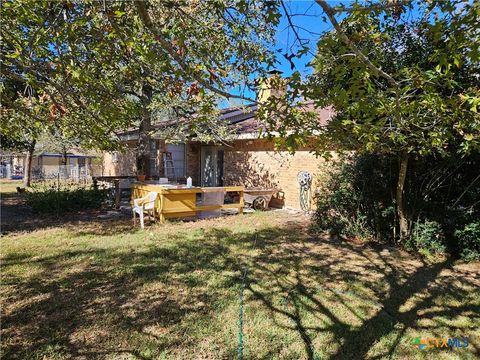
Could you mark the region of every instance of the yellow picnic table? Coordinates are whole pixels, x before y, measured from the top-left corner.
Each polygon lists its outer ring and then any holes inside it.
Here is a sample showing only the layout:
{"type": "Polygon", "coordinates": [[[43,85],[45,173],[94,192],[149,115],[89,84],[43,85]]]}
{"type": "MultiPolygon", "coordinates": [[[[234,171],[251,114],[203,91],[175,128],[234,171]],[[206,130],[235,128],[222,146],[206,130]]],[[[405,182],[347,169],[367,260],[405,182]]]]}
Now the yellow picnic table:
{"type": "Polygon", "coordinates": [[[183,217],[189,217],[196,216],[198,211],[207,211],[233,208],[237,208],[240,214],[243,214],[244,202],[244,186],[210,187],[191,187],[189,188],[184,185],[174,185],[156,184],[141,182],[134,182],[131,187],[132,191],[132,200],[144,197],[150,192],[157,192],[158,194],[155,204],[154,216],[159,218],[162,224],[166,218],[183,217]],[[238,193],[240,202],[229,204],[201,205],[197,203],[197,194],[204,194],[209,193],[222,192],[227,193],[229,192],[238,193]]]}

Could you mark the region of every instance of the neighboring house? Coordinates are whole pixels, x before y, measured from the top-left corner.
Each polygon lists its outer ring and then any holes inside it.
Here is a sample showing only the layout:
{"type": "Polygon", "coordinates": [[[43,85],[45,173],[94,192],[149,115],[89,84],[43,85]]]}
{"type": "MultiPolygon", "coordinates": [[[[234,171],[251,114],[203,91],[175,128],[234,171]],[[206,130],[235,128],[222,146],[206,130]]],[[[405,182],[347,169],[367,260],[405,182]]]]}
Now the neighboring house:
{"type": "MultiPolygon", "coordinates": [[[[270,205],[280,207],[284,206],[296,209],[300,208],[299,196],[300,190],[296,175],[301,171],[307,171],[313,175],[313,181],[312,190],[315,190],[316,176],[321,170],[324,160],[313,155],[310,148],[301,148],[292,155],[287,151],[276,151],[273,141],[259,137],[259,131],[262,126],[255,115],[257,107],[252,105],[247,107],[246,111],[237,108],[225,109],[221,111],[220,118],[233,126],[236,130],[236,139],[228,141],[225,145],[215,145],[192,141],[181,144],[169,144],[161,139],[152,139],[149,173],[155,178],[165,176],[162,156],[162,152],[171,152],[175,166],[176,180],[183,181],[188,176],[192,177],[193,184],[199,186],[217,186],[242,185],[248,188],[257,187],[278,189],[279,193],[272,201],[270,205]]],[[[137,131],[131,131],[122,134],[122,139],[129,145],[129,150],[123,153],[107,153],[104,157],[104,172],[106,176],[135,175],[135,147],[138,137],[137,131]]],[[[328,109],[319,109],[318,113],[320,122],[326,124],[332,116],[332,111],[328,109]]]]}
{"type": "Polygon", "coordinates": [[[23,177],[24,161],[25,155],[10,152],[6,152],[2,150],[0,153],[0,178],[17,179],[22,179],[23,177]]]}
{"type": "MultiPolygon", "coordinates": [[[[80,179],[88,177],[102,175],[102,164],[97,160],[99,156],[92,154],[77,150],[69,150],[66,154],[66,165],[63,165],[64,158],[62,154],[53,152],[42,152],[34,153],[32,161],[32,177],[36,179],[44,179],[61,177],[63,179],[67,178],[72,179],[80,179]]],[[[1,154],[1,170],[2,177],[19,178],[23,177],[27,155],[20,153],[1,154]]]]}

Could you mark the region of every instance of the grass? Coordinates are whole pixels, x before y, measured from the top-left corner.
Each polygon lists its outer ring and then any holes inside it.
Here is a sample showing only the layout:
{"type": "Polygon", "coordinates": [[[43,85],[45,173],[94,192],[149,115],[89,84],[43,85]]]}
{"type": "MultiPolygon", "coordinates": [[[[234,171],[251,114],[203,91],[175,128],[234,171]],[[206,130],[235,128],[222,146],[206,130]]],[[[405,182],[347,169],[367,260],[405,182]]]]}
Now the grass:
{"type": "Polygon", "coordinates": [[[0,181],[0,192],[2,196],[9,195],[13,193],[16,193],[16,188],[19,187],[23,187],[23,181],[21,180],[9,180],[3,179],[1,180],[0,181]]]}
{"type": "Polygon", "coordinates": [[[463,264],[445,260],[430,264],[397,250],[383,247],[376,248],[336,241],[308,234],[305,218],[281,212],[268,212],[186,223],[174,223],[149,227],[144,231],[132,228],[130,222],[110,221],[69,224],[31,231],[10,233],[2,239],[2,349],[4,358],[41,359],[97,358],[102,359],[225,359],[237,357],[239,294],[245,269],[244,359],[251,359],[388,359],[473,359],[478,357],[480,313],[480,268],[478,264],[463,264]],[[470,344],[466,349],[437,349],[419,350],[410,344],[415,337],[427,338],[468,337],[470,344]]]}

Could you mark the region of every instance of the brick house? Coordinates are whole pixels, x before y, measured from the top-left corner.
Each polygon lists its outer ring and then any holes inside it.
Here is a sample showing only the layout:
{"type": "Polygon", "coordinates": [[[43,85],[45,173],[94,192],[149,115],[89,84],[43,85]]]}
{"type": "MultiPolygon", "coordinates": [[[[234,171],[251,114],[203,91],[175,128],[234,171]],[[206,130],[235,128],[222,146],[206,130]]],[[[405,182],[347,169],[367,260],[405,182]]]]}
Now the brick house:
{"type": "MultiPolygon", "coordinates": [[[[297,173],[303,170],[310,172],[313,176],[313,191],[316,185],[316,175],[319,174],[325,160],[316,157],[309,148],[301,148],[292,155],[287,151],[276,151],[273,141],[259,137],[259,131],[262,126],[255,116],[257,107],[253,105],[247,107],[246,111],[235,108],[223,109],[220,114],[220,119],[226,121],[236,129],[236,135],[234,139],[222,145],[207,144],[195,141],[188,141],[182,144],[169,144],[161,139],[152,139],[149,173],[164,177],[164,168],[162,162],[162,152],[171,152],[175,166],[176,181],[184,181],[186,177],[191,176],[194,186],[219,186],[242,185],[248,188],[257,187],[278,189],[279,193],[273,199],[269,206],[279,207],[300,208],[299,197],[300,188],[297,179],[297,173]]],[[[138,136],[136,130],[122,134],[123,139],[129,146],[129,150],[123,153],[107,153],[104,157],[104,175],[108,176],[125,175],[135,175],[135,163],[134,148],[138,136]]],[[[328,109],[318,109],[319,121],[326,124],[332,115],[332,111],[328,109]]],[[[272,94],[263,92],[264,97],[272,94]]]]}

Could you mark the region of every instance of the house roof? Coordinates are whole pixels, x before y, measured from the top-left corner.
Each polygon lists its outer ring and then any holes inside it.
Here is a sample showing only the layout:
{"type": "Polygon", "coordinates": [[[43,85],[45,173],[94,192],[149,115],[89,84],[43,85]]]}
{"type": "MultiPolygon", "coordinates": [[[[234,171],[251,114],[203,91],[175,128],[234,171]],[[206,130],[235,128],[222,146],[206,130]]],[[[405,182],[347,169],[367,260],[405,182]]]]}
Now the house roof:
{"type": "MultiPolygon", "coordinates": [[[[235,131],[239,138],[257,138],[260,130],[265,130],[265,124],[256,117],[256,114],[258,107],[255,103],[243,106],[238,106],[227,108],[220,110],[220,114],[219,119],[228,122],[228,125],[232,127],[232,131],[235,131]]],[[[334,114],[333,108],[316,108],[313,102],[308,102],[298,106],[307,111],[317,112],[318,116],[319,126],[326,126],[334,114]]],[[[134,129],[123,132],[120,136],[124,141],[135,140],[138,138],[138,129],[134,129]]],[[[154,125],[154,128],[160,128],[171,125],[174,125],[176,121],[173,120],[154,125]]]]}
{"type": "MultiPolygon", "coordinates": [[[[259,130],[265,130],[265,126],[263,122],[256,117],[257,106],[253,104],[248,111],[239,113],[238,112],[230,112],[224,119],[230,122],[231,126],[235,125],[237,134],[243,138],[249,137],[245,135],[253,135],[253,137],[258,137],[259,130]]],[[[322,108],[316,107],[313,102],[308,102],[297,106],[307,112],[314,112],[318,114],[318,122],[319,127],[323,127],[327,125],[335,113],[332,107],[322,108]]]]}
{"type": "MultiPolygon", "coordinates": [[[[95,158],[99,155],[94,155],[94,152],[90,151],[88,152],[76,150],[69,150],[67,153],[67,158],[95,158]]],[[[39,151],[34,152],[34,156],[38,157],[42,156],[43,157],[61,157],[64,155],[58,152],[39,151]]],[[[10,152],[0,152],[0,156],[9,156],[24,157],[27,155],[23,152],[19,152],[14,151],[10,152]]]]}
{"type": "MultiPolygon", "coordinates": [[[[70,151],[66,153],[67,158],[94,158],[97,156],[93,155],[79,152],[80,151],[70,151]]],[[[49,152],[43,151],[41,152],[33,154],[36,156],[49,157],[60,157],[64,156],[61,153],[57,152],[49,152]]]]}
{"type": "MultiPolygon", "coordinates": [[[[42,151],[41,153],[35,154],[35,156],[52,157],[62,157],[63,155],[59,153],[47,152],[42,151]]],[[[94,158],[97,156],[89,155],[75,154],[67,153],[67,158],[94,158]]]]}

